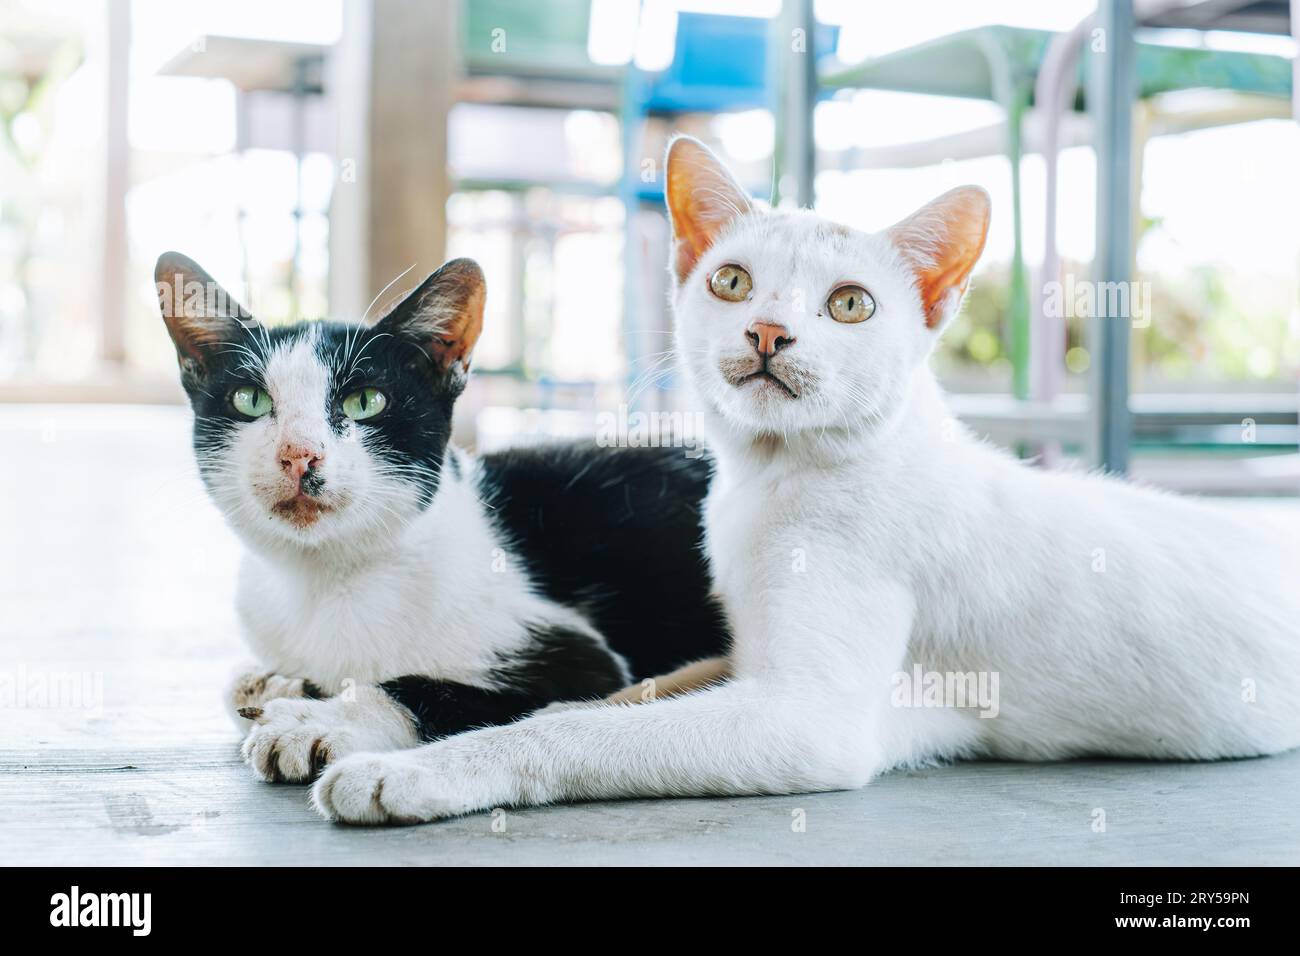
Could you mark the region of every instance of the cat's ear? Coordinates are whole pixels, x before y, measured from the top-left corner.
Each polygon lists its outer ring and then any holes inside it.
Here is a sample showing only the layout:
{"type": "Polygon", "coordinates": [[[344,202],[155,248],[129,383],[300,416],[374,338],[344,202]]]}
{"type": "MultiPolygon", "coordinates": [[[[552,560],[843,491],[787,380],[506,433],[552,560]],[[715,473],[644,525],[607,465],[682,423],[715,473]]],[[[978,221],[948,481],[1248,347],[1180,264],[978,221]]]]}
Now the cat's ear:
{"type": "Polygon", "coordinates": [[[420,346],[440,371],[467,370],[473,349],[481,333],[486,299],[486,283],[481,268],[473,259],[459,258],[448,262],[428,277],[377,323],[376,327],[401,336],[420,346]]]}
{"type": "Polygon", "coordinates": [[[690,137],[678,136],[669,146],[666,161],[666,200],[673,233],[673,270],[678,282],[684,281],[720,232],[735,218],[753,211],[753,205],[747,195],[717,156],[702,143],[690,137]]]}
{"type": "Polygon", "coordinates": [[[962,186],[949,191],[888,230],[888,236],[914,268],[927,326],[932,329],[939,329],[956,313],[968,285],[970,274],[984,248],[990,219],[991,205],[987,191],[975,186],[962,186]]]}
{"type": "Polygon", "coordinates": [[[155,280],[162,316],[175,347],[184,374],[203,374],[210,352],[219,345],[239,342],[247,330],[257,327],[256,319],[194,261],[177,252],[166,252],[159,257],[155,270],[155,280]]]}

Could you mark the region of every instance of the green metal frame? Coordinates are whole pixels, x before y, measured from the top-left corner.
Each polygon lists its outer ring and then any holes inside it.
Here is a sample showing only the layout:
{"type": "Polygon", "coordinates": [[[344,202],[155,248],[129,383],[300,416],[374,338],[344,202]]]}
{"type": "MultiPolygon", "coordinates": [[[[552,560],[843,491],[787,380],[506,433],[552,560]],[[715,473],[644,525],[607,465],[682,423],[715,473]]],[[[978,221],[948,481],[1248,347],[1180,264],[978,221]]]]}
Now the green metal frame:
{"type": "Polygon", "coordinates": [[[592,68],[587,52],[591,0],[549,0],[545,4],[528,0],[463,0],[461,21],[461,47],[468,69],[495,72],[502,69],[502,60],[508,58],[510,73],[564,74],[592,68]],[[498,43],[504,43],[504,52],[499,49],[498,43]]]}
{"type": "MultiPolygon", "coordinates": [[[[988,100],[1000,104],[1007,114],[1006,154],[1011,166],[1013,201],[1013,251],[1011,271],[1009,330],[1014,395],[1021,400],[1029,398],[1030,326],[1029,280],[1023,256],[1020,163],[1023,153],[1023,119],[1033,102],[1036,74],[1054,33],[1001,26],[989,26],[956,33],[822,76],[821,86],[834,89],[865,88],[988,100]]],[[[1284,97],[1291,97],[1292,69],[1290,61],[1281,56],[1174,47],[1140,42],[1136,47],[1136,92],[1140,99],[1182,88],[1216,88],[1284,97]]],[[[1084,89],[1086,61],[1080,63],[1079,88],[1084,89]]],[[[1075,109],[1084,109],[1083,94],[1076,99],[1075,109]]]]}

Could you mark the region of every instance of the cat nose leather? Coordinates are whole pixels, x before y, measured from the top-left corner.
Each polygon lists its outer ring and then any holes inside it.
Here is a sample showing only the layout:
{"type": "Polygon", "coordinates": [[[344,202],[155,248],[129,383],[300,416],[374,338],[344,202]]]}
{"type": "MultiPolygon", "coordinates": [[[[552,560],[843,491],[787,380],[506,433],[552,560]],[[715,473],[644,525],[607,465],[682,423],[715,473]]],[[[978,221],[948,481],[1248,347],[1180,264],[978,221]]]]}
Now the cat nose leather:
{"type": "Polygon", "coordinates": [[[279,458],[281,467],[285,474],[292,479],[297,480],[318,466],[324,460],[324,452],[317,448],[313,448],[302,444],[286,443],[279,449],[279,458]]]}
{"type": "Polygon", "coordinates": [[[761,356],[768,357],[772,356],[795,341],[785,326],[775,323],[762,321],[758,321],[751,324],[745,334],[750,343],[761,356]]]}

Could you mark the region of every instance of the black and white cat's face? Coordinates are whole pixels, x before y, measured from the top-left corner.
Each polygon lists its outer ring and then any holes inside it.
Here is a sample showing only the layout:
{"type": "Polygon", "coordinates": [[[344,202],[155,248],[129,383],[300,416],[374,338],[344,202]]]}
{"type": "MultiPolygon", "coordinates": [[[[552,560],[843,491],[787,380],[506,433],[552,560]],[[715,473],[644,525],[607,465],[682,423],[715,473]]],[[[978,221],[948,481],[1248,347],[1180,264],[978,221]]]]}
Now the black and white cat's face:
{"type": "Polygon", "coordinates": [[[770,212],[757,209],[719,160],[700,142],[684,137],[675,140],[668,153],[666,194],[673,228],[677,348],[698,398],[741,433],[786,435],[806,429],[853,428],[886,417],[906,390],[912,372],[930,352],[941,328],[956,312],[988,230],[988,194],[974,186],[953,190],[887,231],[869,234],[828,221],[811,212],[770,212]]]}
{"type": "Polygon", "coordinates": [[[156,275],[164,319],[177,349],[183,383],[195,412],[194,442],[201,475],[213,499],[237,532],[256,547],[310,547],[372,539],[402,528],[428,506],[437,488],[451,431],[453,405],[465,384],[470,354],[481,328],[485,294],[482,273],[470,259],[448,262],[374,326],[316,321],[270,329],[248,315],[194,262],[170,252],[159,259],[156,275]]]}

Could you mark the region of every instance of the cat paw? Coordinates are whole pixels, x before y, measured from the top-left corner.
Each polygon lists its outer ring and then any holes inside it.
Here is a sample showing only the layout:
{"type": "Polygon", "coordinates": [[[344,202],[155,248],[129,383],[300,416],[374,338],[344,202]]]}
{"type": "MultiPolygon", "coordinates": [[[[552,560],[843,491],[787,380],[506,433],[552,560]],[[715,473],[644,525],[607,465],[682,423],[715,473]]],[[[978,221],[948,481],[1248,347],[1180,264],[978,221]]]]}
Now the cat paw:
{"type": "Polygon", "coordinates": [[[331,762],[351,753],[381,751],[414,746],[418,741],[411,715],[376,688],[362,688],[355,699],[332,698],[323,700],[282,698],[270,701],[256,713],[247,710],[254,722],[242,746],[242,756],[259,778],[269,782],[303,783],[315,778],[331,762]]]}
{"type": "Polygon", "coordinates": [[[232,714],[241,730],[247,730],[254,713],[263,708],[272,700],[291,698],[311,698],[319,696],[318,690],[308,681],[302,678],[294,678],[259,670],[240,672],[229,686],[226,697],[232,714]]]}
{"type": "Polygon", "coordinates": [[[453,763],[442,762],[425,751],[381,754],[357,754],[343,759],[327,769],[312,789],[312,805],[326,820],[355,825],[406,825],[428,822],[485,808],[484,802],[476,797],[476,781],[453,763]]]}

